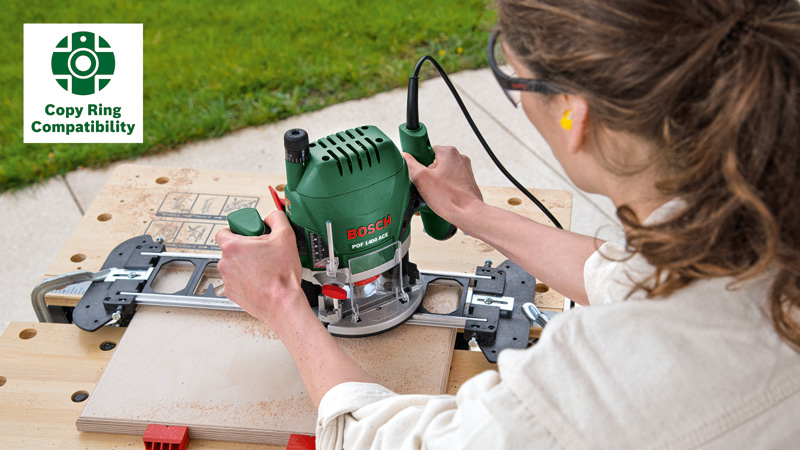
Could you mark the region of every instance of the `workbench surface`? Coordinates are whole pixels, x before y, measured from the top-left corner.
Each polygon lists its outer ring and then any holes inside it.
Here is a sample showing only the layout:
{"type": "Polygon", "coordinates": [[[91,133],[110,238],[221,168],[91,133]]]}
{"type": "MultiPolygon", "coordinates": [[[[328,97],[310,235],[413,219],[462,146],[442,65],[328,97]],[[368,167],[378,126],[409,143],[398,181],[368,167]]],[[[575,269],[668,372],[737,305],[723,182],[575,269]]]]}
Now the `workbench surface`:
{"type": "MultiPolygon", "coordinates": [[[[73,325],[59,324],[12,322],[0,338],[0,449],[99,449],[144,448],[141,436],[78,432],[75,423],[86,402],[76,402],[71,399],[81,393],[90,395],[116,349],[102,350],[118,343],[124,332],[124,328],[107,327],[93,333],[84,332],[73,325]]],[[[447,394],[455,394],[461,384],[473,375],[493,368],[479,352],[455,350],[447,390],[447,394]]],[[[283,446],[207,441],[193,439],[188,448],[229,450],[283,449],[283,446]]]]}
{"type": "MultiPolygon", "coordinates": [[[[267,189],[268,184],[281,188],[285,176],[237,172],[207,171],[131,165],[124,165],[115,171],[45,275],[49,277],[77,270],[99,271],[109,252],[120,242],[141,234],[162,235],[169,251],[213,253],[218,250],[213,240],[216,230],[225,226],[225,213],[242,207],[253,206],[264,216],[273,208],[267,189]]],[[[73,449],[143,448],[141,436],[133,436],[78,432],[75,423],[85,403],[73,401],[91,394],[125,329],[106,327],[94,333],[84,332],[73,325],[13,322],[0,338],[0,448],[46,448],[73,449]]],[[[423,269],[472,272],[488,258],[500,263],[504,258],[489,246],[460,232],[450,241],[434,241],[425,235],[418,221],[412,227],[411,259],[423,269]]],[[[493,369],[480,352],[455,350],[447,385],[447,393],[454,394],[464,381],[482,371],[493,369]]],[[[512,188],[482,187],[486,202],[544,222],[544,215],[512,188]]],[[[535,195],[547,205],[565,228],[569,228],[572,200],[571,193],[564,191],[534,190],[535,195]]],[[[543,285],[537,285],[536,305],[545,310],[563,310],[565,298],[543,285]]],[[[264,445],[193,440],[188,448],[243,449],[275,449],[284,447],[264,445]]],[[[47,296],[48,304],[74,306],[80,296],[64,294],[47,296]]]]}

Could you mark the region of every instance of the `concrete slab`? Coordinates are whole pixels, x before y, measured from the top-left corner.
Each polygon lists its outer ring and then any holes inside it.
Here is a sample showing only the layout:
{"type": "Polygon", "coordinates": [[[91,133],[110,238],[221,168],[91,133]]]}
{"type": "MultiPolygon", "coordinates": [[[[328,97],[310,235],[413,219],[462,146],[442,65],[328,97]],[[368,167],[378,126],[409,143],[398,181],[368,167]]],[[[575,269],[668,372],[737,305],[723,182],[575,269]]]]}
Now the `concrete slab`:
{"type": "Polygon", "coordinates": [[[57,177],[46,182],[15,193],[7,193],[0,196],[0,210],[4,211],[4,220],[0,222],[0,246],[3,250],[3,258],[0,258],[0,272],[3,276],[3,282],[0,288],[0,330],[4,330],[10,321],[37,321],[36,317],[31,305],[30,296],[32,290],[76,227],[82,216],[63,178],[57,177]]]}

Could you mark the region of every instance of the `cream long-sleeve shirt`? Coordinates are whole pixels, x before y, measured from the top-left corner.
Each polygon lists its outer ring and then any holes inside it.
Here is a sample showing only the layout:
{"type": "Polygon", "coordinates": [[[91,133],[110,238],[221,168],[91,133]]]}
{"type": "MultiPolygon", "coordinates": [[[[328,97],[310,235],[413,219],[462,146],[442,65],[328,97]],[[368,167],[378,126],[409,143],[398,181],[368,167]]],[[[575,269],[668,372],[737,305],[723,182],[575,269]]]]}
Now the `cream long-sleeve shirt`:
{"type": "Polygon", "coordinates": [[[398,395],[377,384],[345,383],[332,388],[321,400],[316,431],[318,448],[323,449],[565,449],[800,449],[800,355],[779,338],[763,309],[770,282],[767,276],[733,286],[730,279],[700,280],[664,299],[646,300],[640,292],[629,297],[631,278],[652,273],[652,267],[639,255],[622,261],[612,261],[625,253],[622,245],[606,243],[586,262],[584,273],[586,288],[592,306],[573,310],[551,321],[537,344],[526,350],[504,350],[499,356],[497,371],[487,371],[465,382],[456,396],[398,395]]]}

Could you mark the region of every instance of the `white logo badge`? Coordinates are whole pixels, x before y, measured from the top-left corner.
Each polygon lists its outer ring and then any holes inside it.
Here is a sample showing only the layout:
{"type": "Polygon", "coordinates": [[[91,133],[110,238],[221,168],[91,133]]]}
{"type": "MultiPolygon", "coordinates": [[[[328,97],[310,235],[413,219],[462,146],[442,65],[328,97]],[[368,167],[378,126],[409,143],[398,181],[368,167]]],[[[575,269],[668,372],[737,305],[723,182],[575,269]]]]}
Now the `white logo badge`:
{"type": "Polygon", "coordinates": [[[24,24],[24,143],[143,143],[143,24],[24,24]]]}

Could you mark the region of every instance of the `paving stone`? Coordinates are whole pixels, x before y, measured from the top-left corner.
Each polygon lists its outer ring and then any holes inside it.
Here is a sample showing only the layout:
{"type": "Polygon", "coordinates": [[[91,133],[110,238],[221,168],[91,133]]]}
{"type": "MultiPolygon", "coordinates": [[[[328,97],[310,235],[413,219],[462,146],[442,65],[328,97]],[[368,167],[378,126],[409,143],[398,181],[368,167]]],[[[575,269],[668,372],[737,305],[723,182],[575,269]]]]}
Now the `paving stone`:
{"type": "Polygon", "coordinates": [[[82,216],[63,178],[57,177],[44,183],[16,192],[0,195],[0,210],[4,211],[4,220],[0,222],[0,246],[3,250],[4,257],[0,260],[0,271],[5,279],[0,287],[0,330],[4,330],[10,321],[37,321],[29,295],[76,227],[82,216]]]}

